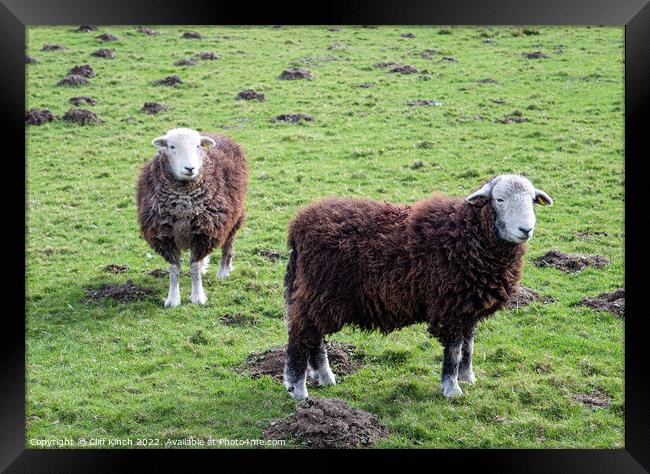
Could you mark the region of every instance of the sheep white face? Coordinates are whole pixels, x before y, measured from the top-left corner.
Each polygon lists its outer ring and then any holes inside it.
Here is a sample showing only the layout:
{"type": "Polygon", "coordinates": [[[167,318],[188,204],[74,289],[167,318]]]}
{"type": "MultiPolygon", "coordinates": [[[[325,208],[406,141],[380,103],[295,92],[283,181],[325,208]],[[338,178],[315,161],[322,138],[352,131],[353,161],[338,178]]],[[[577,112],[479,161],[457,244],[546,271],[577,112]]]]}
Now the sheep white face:
{"type": "Polygon", "coordinates": [[[153,145],[164,150],[166,156],[168,157],[171,170],[176,179],[184,181],[194,180],[199,176],[203,163],[203,159],[204,155],[202,147],[205,146],[210,147],[216,144],[214,140],[208,137],[202,136],[197,131],[186,128],[178,128],[168,131],[166,135],[157,138],[152,141],[153,145]]]}
{"type": "Polygon", "coordinates": [[[536,189],[528,179],[518,175],[502,175],[494,178],[480,189],[466,198],[467,202],[472,202],[482,197],[490,200],[490,203],[496,212],[496,227],[499,237],[503,240],[517,244],[525,243],[532,238],[536,220],[534,204],[547,205],[552,205],[553,201],[544,191],[536,189]]]}

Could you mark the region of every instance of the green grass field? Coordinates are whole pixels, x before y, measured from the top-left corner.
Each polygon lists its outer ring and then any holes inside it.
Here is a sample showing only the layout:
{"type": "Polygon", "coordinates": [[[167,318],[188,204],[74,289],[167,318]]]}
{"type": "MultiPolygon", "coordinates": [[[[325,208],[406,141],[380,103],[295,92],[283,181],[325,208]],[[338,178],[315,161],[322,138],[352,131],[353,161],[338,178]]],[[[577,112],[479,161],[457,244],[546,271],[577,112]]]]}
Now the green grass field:
{"type": "Polygon", "coordinates": [[[332,339],[354,344],[366,355],[361,369],[335,386],[310,390],[310,395],[341,399],[376,414],[392,434],[377,447],[623,447],[624,434],[624,376],[623,319],[576,305],[582,298],[624,286],[623,29],[608,27],[378,27],[282,27],[151,27],[162,34],[150,37],[131,27],[101,27],[98,32],[76,33],[73,26],[27,28],[28,52],[41,62],[27,66],[26,108],[49,108],[57,117],[70,108],[69,97],[90,94],[103,125],[79,126],[60,121],[27,128],[27,447],[33,439],[128,438],[180,439],[184,437],[258,439],[267,420],[291,414],[295,406],[282,385],[266,376],[256,380],[238,370],[248,354],[286,343],[282,292],[286,258],[273,262],[258,253],[263,250],[286,251],[286,224],[304,204],[324,196],[355,196],[411,203],[438,191],[464,197],[493,175],[521,171],[555,199],[554,207],[538,208],[538,224],[525,259],[523,284],[557,301],[500,312],[478,328],[475,350],[476,386],[464,386],[464,396],[451,402],[440,395],[439,378],[442,349],[421,324],[384,336],[346,329],[332,339]],[[202,307],[189,303],[190,277],[181,277],[182,306],[163,310],[168,280],[149,276],[146,271],[167,266],[138,235],[134,188],[141,165],[156,154],[150,140],[179,125],[224,133],[236,139],[246,149],[250,171],[247,218],[235,244],[234,273],[225,281],[216,280],[217,256],[204,280],[209,303],[202,307]],[[534,266],[531,261],[551,249],[605,255],[612,264],[571,274],[534,266]],[[84,302],[85,288],[128,281],[156,289],[154,298],[134,303],[84,302]],[[72,66],[90,63],[98,76],[79,88],[55,86],[72,66]],[[572,396],[596,391],[612,398],[608,408],[594,409],[575,401],[572,396]],[[315,74],[315,80],[280,81],[277,76],[289,66],[305,67],[315,74]],[[215,51],[220,59],[177,68],[172,63],[203,51],[215,51]],[[372,64],[391,61],[412,65],[420,72],[411,75],[393,74],[372,64]],[[299,112],[314,116],[313,123],[271,123],[274,115],[299,112]],[[173,110],[153,116],[139,112],[145,101],[164,102],[173,110]],[[249,87],[266,94],[266,102],[235,100],[238,92],[249,87]],[[155,87],[150,82],[177,73],[185,83],[176,87],[155,87]],[[223,325],[221,316],[240,313],[257,324],[223,325]],[[89,53],[104,47],[115,49],[116,59],[94,58],[89,53]],[[125,274],[109,274],[102,269],[112,263],[130,266],[125,274]],[[528,122],[503,124],[497,120],[520,113],[528,122]],[[108,31],[120,39],[104,45],[94,37],[108,31]],[[407,106],[414,99],[437,100],[440,106],[407,106]],[[45,43],[63,44],[65,51],[41,52],[45,43]],[[180,39],[187,30],[202,32],[203,40],[180,39]],[[526,59],[522,54],[542,50],[547,59],[526,59]],[[575,235],[582,231],[609,233],[585,238],[575,235]],[[426,48],[437,51],[430,60],[420,56],[426,48]]]}

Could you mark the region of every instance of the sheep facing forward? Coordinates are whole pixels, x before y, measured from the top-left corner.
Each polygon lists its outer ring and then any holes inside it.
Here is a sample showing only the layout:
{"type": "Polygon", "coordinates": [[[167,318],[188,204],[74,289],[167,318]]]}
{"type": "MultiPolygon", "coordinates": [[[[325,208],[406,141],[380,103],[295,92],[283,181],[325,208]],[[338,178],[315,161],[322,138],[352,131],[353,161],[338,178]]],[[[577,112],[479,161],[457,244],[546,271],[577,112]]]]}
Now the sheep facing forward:
{"type": "Polygon", "coordinates": [[[190,267],[192,282],[191,303],[204,304],[207,300],[202,284],[202,276],[207,270],[210,254],[215,248],[222,246],[222,256],[218,274],[219,279],[227,277],[232,270],[232,249],[234,238],[244,218],[244,201],[247,188],[248,176],[246,160],[244,154],[238,145],[227,137],[201,133],[185,128],[169,130],[166,135],[154,139],[152,144],[159,148],[157,155],[143,166],[138,182],[137,197],[138,218],[142,236],[154,250],[171,264],[169,290],[164,307],[174,307],[180,305],[179,275],[180,277],[180,252],[187,249],[191,250],[190,267]]]}
{"type": "Polygon", "coordinates": [[[445,398],[463,394],[457,381],[475,383],[472,362],[474,332],[478,322],[504,307],[517,287],[526,242],[532,237],[536,219],[533,204],[552,205],[552,199],[544,192],[536,189],[526,178],[516,175],[502,175],[492,179],[464,200],[437,196],[408,206],[361,199],[327,199],[313,204],[302,210],[290,224],[288,242],[291,251],[285,281],[286,316],[288,327],[287,357],[283,382],[293,398],[302,399],[308,396],[305,382],[307,369],[318,385],[335,384],[335,378],[329,366],[323,336],[339,331],[346,323],[368,331],[378,330],[385,334],[413,323],[427,322],[429,333],[444,345],[441,387],[445,398]]]}

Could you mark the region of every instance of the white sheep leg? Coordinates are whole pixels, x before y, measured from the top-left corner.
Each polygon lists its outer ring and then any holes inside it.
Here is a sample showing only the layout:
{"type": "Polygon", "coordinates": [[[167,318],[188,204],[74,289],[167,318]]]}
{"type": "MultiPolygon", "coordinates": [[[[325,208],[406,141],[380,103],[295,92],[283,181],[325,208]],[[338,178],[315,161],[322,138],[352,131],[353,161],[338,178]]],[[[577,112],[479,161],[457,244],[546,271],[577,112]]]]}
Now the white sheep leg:
{"type": "Polygon", "coordinates": [[[458,380],[461,382],[465,382],[473,384],[477,381],[473,371],[472,362],[474,339],[474,331],[472,330],[471,334],[463,337],[462,358],[460,364],[458,375],[458,380]]]}
{"type": "Polygon", "coordinates": [[[296,400],[303,400],[308,397],[308,393],[306,385],[306,372],[296,377],[296,375],[291,373],[290,369],[285,366],[283,381],[291,397],[296,400]]]}
{"type": "Polygon", "coordinates": [[[202,260],[201,261],[201,274],[205,275],[208,270],[209,265],[210,261],[210,255],[208,255],[202,260]]]}
{"type": "Polygon", "coordinates": [[[190,269],[191,277],[192,281],[191,302],[195,304],[205,304],[207,301],[207,297],[205,294],[202,284],[202,266],[203,260],[199,260],[190,263],[190,269]]]}
{"type": "Polygon", "coordinates": [[[443,363],[442,380],[441,386],[443,395],[448,398],[452,398],[462,395],[462,390],[458,383],[458,372],[462,354],[462,339],[461,341],[447,344],[444,349],[443,363]]]}
{"type": "Polygon", "coordinates": [[[178,264],[172,264],[169,271],[170,277],[169,289],[167,298],[165,301],[164,306],[165,308],[172,307],[176,307],[180,305],[181,300],[180,296],[179,281],[180,270],[178,264]]]}
{"type": "Polygon", "coordinates": [[[330,367],[325,343],[321,342],[319,346],[310,350],[309,364],[308,365],[309,374],[315,381],[318,386],[335,385],[336,381],[335,377],[330,367]]]}
{"type": "Polygon", "coordinates": [[[226,266],[223,261],[223,259],[220,263],[220,264],[217,276],[219,279],[223,279],[228,277],[232,271],[233,270],[232,261],[231,259],[226,266]]]}

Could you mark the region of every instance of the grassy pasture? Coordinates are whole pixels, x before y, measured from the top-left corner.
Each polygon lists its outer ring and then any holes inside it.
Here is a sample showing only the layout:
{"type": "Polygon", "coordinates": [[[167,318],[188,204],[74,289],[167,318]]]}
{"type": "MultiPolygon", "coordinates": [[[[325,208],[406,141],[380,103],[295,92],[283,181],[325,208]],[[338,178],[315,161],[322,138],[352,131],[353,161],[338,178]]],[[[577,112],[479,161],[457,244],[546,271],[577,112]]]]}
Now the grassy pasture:
{"type": "Polygon", "coordinates": [[[420,324],[384,337],[346,329],[332,339],[355,344],[365,355],[363,367],[336,386],[311,390],[311,395],[342,399],[377,415],[392,433],[378,447],[622,447],[624,430],[623,320],[575,304],[583,298],[624,286],[623,29],[608,27],[487,27],[483,28],[399,27],[280,27],[155,27],[158,37],[138,33],[135,27],[101,27],[98,32],[76,33],[73,26],[27,28],[27,53],[41,62],[27,66],[26,108],[49,108],[57,117],[70,108],[69,97],[92,95],[102,125],[80,126],[58,121],[27,127],[27,439],[31,439],[130,438],[180,439],[185,437],[258,439],[265,421],[292,413],[295,406],[282,385],[266,377],[253,379],[237,370],[249,353],[286,343],[282,289],[286,257],[273,262],[259,254],[265,250],[285,251],[287,223],[301,206],[323,196],[358,196],[412,203],[437,191],[464,197],[491,175],[522,171],[555,199],[554,207],[538,208],[538,225],[526,257],[523,284],[556,301],[500,312],[478,328],[475,350],[476,386],[463,386],[465,396],[449,402],[438,393],[442,348],[420,324]],[[134,194],[139,167],[155,153],[150,140],[177,125],[225,133],[243,144],[251,167],[246,221],[235,244],[235,272],[225,281],[216,280],[217,257],[204,281],[209,304],[202,307],[189,304],[190,280],[186,273],[181,280],[182,306],[164,311],[167,279],[150,276],[146,271],[167,266],[138,235],[134,194]],[[551,249],[605,255],[612,264],[571,274],[534,266],[531,260],[551,249]],[[154,298],[134,303],[84,302],[84,288],[129,280],[156,290],[154,298]],[[89,85],[76,88],[55,85],[72,66],[88,63],[96,72],[89,85]],[[595,409],[575,401],[572,396],[596,391],[612,398],[608,408],[595,409]],[[278,74],[291,65],[312,70],[315,80],[281,81],[278,74]],[[174,61],[212,50],[220,59],[179,68],[174,61]],[[393,74],[372,64],[392,61],[415,66],[416,74],[393,74]],[[312,114],[313,123],[272,123],[273,116],[288,113],[312,114]],[[139,112],[145,101],[165,102],[172,110],[155,116],[139,112]],[[266,102],[235,100],[238,92],[249,87],[266,95],[266,102]],[[150,82],[177,73],[185,83],[175,87],[156,87],[150,82]],[[255,324],[224,325],[219,318],[240,313],[255,324]],[[104,47],[115,49],[116,59],[93,58],[89,53],[104,47]],[[127,273],[109,274],[102,269],[112,263],[129,266],[127,273]],[[120,38],[104,45],[94,37],[107,31],[120,38]],[[437,100],[441,106],[408,106],[415,99],[437,100]],[[514,113],[529,121],[504,124],[498,121],[514,113]],[[63,51],[40,52],[46,42],[64,45],[63,51]],[[527,59],[522,54],[542,50],[549,58],[527,59]],[[180,39],[187,30],[200,32],[204,39],[180,39]],[[582,238],[575,234],[584,231],[608,233],[582,238]],[[436,51],[429,60],[420,54],[428,48],[436,51]]]}

